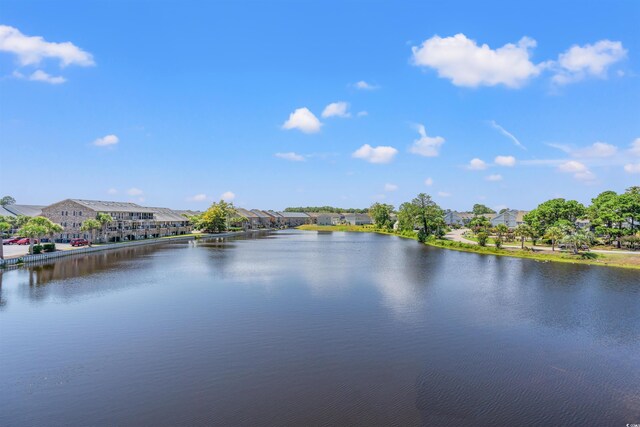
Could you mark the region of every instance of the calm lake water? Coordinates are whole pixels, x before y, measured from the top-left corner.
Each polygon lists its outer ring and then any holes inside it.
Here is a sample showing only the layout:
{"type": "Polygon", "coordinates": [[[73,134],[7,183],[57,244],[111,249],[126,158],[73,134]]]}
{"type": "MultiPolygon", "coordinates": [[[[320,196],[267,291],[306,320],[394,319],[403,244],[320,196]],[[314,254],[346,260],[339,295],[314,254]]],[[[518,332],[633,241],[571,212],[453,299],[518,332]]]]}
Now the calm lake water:
{"type": "Polygon", "coordinates": [[[640,276],[637,271],[546,263],[447,251],[426,247],[410,240],[372,234],[285,231],[250,239],[179,243],[128,249],[66,259],[50,265],[0,273],[0,426],[275,425],[505,425],[623,425],[640,422],[640,276]]]}

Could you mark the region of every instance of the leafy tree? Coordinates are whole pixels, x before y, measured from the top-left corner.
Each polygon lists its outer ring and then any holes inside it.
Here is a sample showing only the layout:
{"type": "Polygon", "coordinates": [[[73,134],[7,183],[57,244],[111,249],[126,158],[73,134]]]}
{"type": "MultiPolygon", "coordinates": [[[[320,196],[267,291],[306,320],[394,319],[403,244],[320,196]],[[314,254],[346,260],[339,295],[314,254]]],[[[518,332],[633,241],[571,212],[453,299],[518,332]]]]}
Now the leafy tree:
{"type": "MultiPolygon", "coordinates": [[[[3,221],[0,221],[0,236],[1,234],[3,238],[4,237],[4,233],[11,229],[11,225],[7,222],[3,221]]],[[[3,250],[3,246],[5,245],[0,244],[0,259],[4,259],[3,250]]]]}
{"type": "Polygon", "coordinates": [[[472,209],[472,213],[475,215],[491,214],[495,214],[496,212],[488,207],[482,204],[474,204],[472,209]]]}
{"type": "Polygon", "coordinates": [[[524,221],[536,230],[538,235],[543,235],[547,228],[558,224],[562,221],[575,225],[576,220],[584,217],[586,213],[585,206],[574,200],[566,200],[562,198],[557,198],[545,202],[541,204],[535,209],[524,216],[524,221]]]}
{"type": "Polygon", "coordinates": [[[411,202],[415,207],[419,226],[423,233],[419,234],[419,240],[424,241],[429,235],[434,234],[441,235],[446,225],[444,221],[444,213],[440,207],[432,200],[431,196],[424,193],[420,193],[411,202]]]}
{"type": "MultiPolygon", "coordinates": [[[[615,239],[618,243],[618,247],[620,247],[620,238],[624,232],[623,225],[626,219],[626,215],[624,206],[625,202],[624,198],[613,191],[606,191],[601,193],[596,197],[592,199],[592,203],[587,210],[587,215],[591,222],[591,224],[599,235],[604,236],[608,245],[615,239]]],[[[633,198],[629,197],[629,201],[633,198]]]]}
{"type": "Polygon", "coordinates": [[[504,240],[506,234],[508,233],[509,229],[505,224],[499,224],[494,228],[495,238],[496,239],[494,239],[496,247],[500,248],[501,247],[504,240]]]}
{"type": "Polygon", "coordinates": [[[587,232],[583,230],[578,230],[578,231],[568,234],[561,240],[567,244],[571,247],[574,254],[578,254],[580,249],[590,246],[593,240],[593,236],[591,232],[587,232]]]}
{"type": "Polygon", "coordinates": [[[19,235],[30,238],[30,253],[33,253],[33,247],[34,239],[41,240],[42,236],[48,235],[52,237],[56,233],[63,231],[62,226],[54,223],[46,217],[32,217],[19,229],[19,235]]]}
{"type": "Polygon", "coordinates": [[[391,220],[391,215],[393,211],[393,205],[379,203],[375,202],[369,209],[369,214],[373,220],[374,223],[377,228],[390,229],[392,225],[391,220]]]}
{"type": "Polygon", "coordinates": [[[329,206],[310,206],[308,207],[288,207],[283,211],[288,212],[306,212],[317,213],[321,212],[328,213],[367,213],[368,209],[346,208],[340,208],[329,206]]]}
{"type": "Polygon", "coordinates": [[[552,251],[555,251],[555,246],[558,241],[563,238],[565,234],[560,226],[550,226],[546,231],[544,238],[551,240],[552,247],[552,251]]]}
{"type": "Polygon", "coordinates": [[[418,220],[418,207],[412,203],[406,202],[399,206],[398,215],[398,229],[401,231],[411,231],[415,230],[418,220]]]}
{"type": "Polygon", "coordinates": [[[95,232],[96,230],[100,230],[102,228],[102,224],[97,219],[93,219],[91,218],[84,221],[80,229],[82,231],[91,233],[90,234],[90,243],[92,243],[95,239],[95,232]]]}
{"type": "Polygon", "coordinates": [[[0,199],[0,206],[2,206],[11,205],[16,203],[16,200],[11,196],[5,196],[0,199]]]}
{"type": "Polygon", "coordinates": [[[630,223],[630,233],[634,235],[636,228],[640,226],[640,186],[634,186],[629,188],[620,196],[623,215],[630,223]]]}
{"type": "Polygon", "coordinates": [[[227,230],[230,218],[237,215],[232,203],[228,203],[222,200],[220,202],[212,204],[207,210],[197,217],[192,217],[194,221],[194,228],[206,232],[219,233],[227,230]]]}
{"type": "Polygon", "coordinates": [[[478,215],[471,219],[471,220],[468,225],[472,230],[477,233],[481,231],[485,231],[489,229],[491,225],[491,223],[489,219],[484,216],[480,215],[478,215]]]}
{"type": "Polygon", "coordinates": [[[486,246],[489,236],[485,231],[480,231],[482,232],[477,233],[476,237],[477,237],[478,244],[483,247],[486,246]]]}
{"type": "Polygon", "coordinates": [[[499,214],[501,214],[510,210],[509,208],[502,208],[501,210],[500,208],[499,214]]]}

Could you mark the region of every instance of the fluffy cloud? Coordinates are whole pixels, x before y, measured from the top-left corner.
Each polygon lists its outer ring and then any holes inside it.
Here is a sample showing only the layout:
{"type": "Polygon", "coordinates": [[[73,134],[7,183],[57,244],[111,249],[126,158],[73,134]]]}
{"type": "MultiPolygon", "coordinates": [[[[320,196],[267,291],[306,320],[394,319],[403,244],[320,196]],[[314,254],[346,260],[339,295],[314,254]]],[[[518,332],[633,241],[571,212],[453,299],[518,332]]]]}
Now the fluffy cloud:
{"type": "Polygon", "coordinates": [[[301,155],[294,152],[284,152],[282,153],[277,153],[276,152],[275,157],[289,161],[302,162],[306,160],[304,156],[301,155]]]}
{"type": "Polygon", "coordinates": [[[139,196],[143,195],[143,191],[142,190],[138,188],[133,187],[128,190],[127,189],[127,194],[131,196],[139,196]]]}
{"type": "Polygon", "coordinates": [[[626,57],[627,51],[619,41],[601,40],[593,44],[587,44],[583,46],[574,45],[565,52],[559,55],[557,62],[553,65],[556,70],[556,74],[552,78],[553,82],[560,85],[571,83],[582,80],[588,77],[593,77],[606,78],[608,67],[626,57]]]}
{"type": "Polygon", "coordinates": [[[233,192],[229,191],[225,192],[219,197],[223,200],[227,202],[230,202],[234,200],[236,196],[233,192]]]}
{"type": "Polygon", "coordinates": [[[412,47],[413,54],[412,59],[414,64],[435,69],[440,77],[450,79],[454,85],[470,87],[504,85],[511,88],[521,87],[531,78],[536,76],[540,73],[542,66],[533,64],[530,60],[530,49],[536,46],[536,41],[525,36],[516,44],[507,44],[494,50],[485,44],[480,46],[473,40],[468,38],[463,34],[457,34],[452,37],[444,37],[434,36],[424,41],[421,46],[412,47]]]}
{"type": "Polygon", "coordinates": [[[48,58],[58,60],[60,65],[64,67],[70,65],[88,66],[95,65],[91,54],[79,48],[70,42],[57,43],[53,42],[49,42],[38,36],[27,36],[23,34],[17,29],[13,27],[4,25],[0,25],[0,51],[8,52],[16,55],[21,65],[35,65],[48,58]]]}
{"type": "Polygon", "coordinates": [[[617,147],[613,145],[601,142],[597,142],[583,149],[577,150],[573,153],[576,157],[597,158],[602,158],[614,156],[617,152],[617,147]]]}
{"type": "Polygon", "coordinates": [[[421,138],[414,140],[413,144],[409,150],[412,153],[427,157],[435,157],[439,155],[439,150],[441,146],[446,140],[442,137],[438,136],[434,137],[429,137],[424,126],[419,123],[416,127],[421,138]]]}
{"type": "Polygon", "coordinates": [[[115,135],[111,134],[100,138],[97,138],[93,143],[93,145],[98,146],[111,146],[115,145],[119,143],[119,138],[115,135]]]}
{"type": "Polygon", "coordinates": [[[487,164],[482,160],[478,158],[475,158],[470,161],[468,166],[467,167],[468,169],[473,170],[483,170],[487,168],[487,164]]]}
{"type": "Polygon", "coordinates": [[[494,174],[487,176],[485,179],[488,181],[495,182],[500,181],[504,178],[499,174],[494,174]]]}
{"type": "Polygon", "coordinates": [[[353,86],[357,89],[362,90],[374,90],[379,88],[379,86],[371,84],[361,80],[361,81],[356,82],[353,86]]]}
{"type": "Polygon", "coordinates": [[[569,160],[569,161],[562,163],[558,166],[558,171],[565,173],[569,173],[573,174],[574,178],[584,181],[590,181],[595,179],[595,175],[582,163],[574,160],[569,160]]]}
{"type": "Polygon", "coordinates": [[[634,174],[640,174],[640,163],[632,164],[631,162],[630,164],[626,164],[624,167],[624,169],[627,173],[634,174]]]}
{"type": "Polygon", "coordinates": [[[393,147],[389,146],[381,146],[373,147],[368,144],[365,144],[357,150],[352,154],[352,157],[362,159],[367,161],[371,163],[388,163],[393,160],[393,159],[398,152],[398,150],[393,147]]]}
{"type": "Polygon", "coordinates": [[[496,156],[494,160],[495,164],[501,166],[509,167],[513,167],[515,165],[516,161],[515,157],[511,156],[496,156]]]}
{"type": "Polygon", "coordinates": [[[640,138],[636,138],[631,144],[631,146],[629,150],[629,153],[635,156],[639,156],[640,158],[640,138]]]}
{"type": "Polygon", "coordinates": [[[189,197],[187,200],[189,201],[196,202],[206,201],[205,200],[207,199],[207,195],[202,193],[189,197]]]}
{"type": "Polygon", "coordinates": [[[326,106],[322,113],[322,118],[335,117],[349,118],[351,115],[348,111],[349,103],[341,101],[339,102],[330,103],[330,104],[326,106]]]}
{"type": "Polygon", "coordinates": [[[384,187],[384,191],[389,192],[397,191],[398,190],[398,186],[396,184],[386,183],[384,187]]]}
{"type": "Polygon", "coordinates": [[[428,178],[424,181],[424,184],[427,186],[432,186],[433,184],[433,179],[430,177],[428,178]]]}
{"type": "Polygon", "coordinates": [[[305,133],[315,133],[320,131],[322,124],[312,112],[305,107],[296,109],[293,113],[290,114],[289,119],[281,127],[286,130],[297,129],[305,133]]]}

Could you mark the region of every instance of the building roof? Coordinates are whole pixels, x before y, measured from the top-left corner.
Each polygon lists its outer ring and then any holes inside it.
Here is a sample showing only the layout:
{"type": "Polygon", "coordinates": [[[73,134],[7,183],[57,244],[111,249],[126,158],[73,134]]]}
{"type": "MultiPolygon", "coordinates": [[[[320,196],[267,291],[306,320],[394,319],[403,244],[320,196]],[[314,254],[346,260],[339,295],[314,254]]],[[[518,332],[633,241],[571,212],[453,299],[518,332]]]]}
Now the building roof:
{"type": "Polygon", "coordinates": [[[326,212],[321,212],[319,213],[308,213],[308,215],[313,217],[328,216],[332,218],[338,218],[342,217],[342,214],[338,213],[326,212]]]}
{"type": "Polygon", "coordinates": [[[41,215],[42,209],[46,206],[36,205],[29,205],[14,204],[10,205],[6,205],[4,208],[15,215],[22,215],[26,216],[33,217],[41,215]]]}
{"type": "Polygon", "coordinates": [[[91,210],[103,212],[128,212],[145,213],[154,212],[152,208],[144,207],[132,202],[125,202],[103,201],[94,200],[74,199],[67,199],[91,210]]]}
{"type": "Polygon", "coordinates": [[[282,217],[287,218],[311,218],[307,214],[299,212],[278,212],[282,217]]]}
{"type": "Polygon", "coordinates": [[[235,209],[238,215],[239,215],[248,219],[251,218],[258,218],[260,217],[256,214],[255,213],[243,208],[240,208],[236,207],[235,209]]]}
{"type": "Polygon", "coordinates": [[[11,217],[17,216],[8,210],[3,207],[5,206],[0,206],[0,216],[4,216],[11,217]]]}
{"type": "Polygon", "coordinates": [[[269,210],[268,213],[276,218],[283,218],[283,216],[279,213],[272,210],[269,210]]]}
{"type": "Polygon", "coordinates": [[[153,210],[154,216],[154,220],[158,221],[167,222],[178,222],[187,221],[188,219],[178,212],[168,208],[162,208],[152,207],[147,209],[153,210]]]}
{"type": "Polygon", "coordinates": [[[271,216],[266,214],[266,213],[257,209],[252,209],[251,212],[255,213],[258,217],[265,218],[271,218],[271,216]]]}

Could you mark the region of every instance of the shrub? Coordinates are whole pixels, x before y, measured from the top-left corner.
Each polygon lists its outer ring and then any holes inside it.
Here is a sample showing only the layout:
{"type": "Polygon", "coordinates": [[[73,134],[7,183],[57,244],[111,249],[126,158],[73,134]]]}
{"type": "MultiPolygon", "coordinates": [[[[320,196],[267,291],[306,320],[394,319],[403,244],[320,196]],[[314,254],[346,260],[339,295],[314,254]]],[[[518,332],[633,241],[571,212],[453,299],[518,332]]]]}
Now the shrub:
{"type": "Polygon", "coordinates": [[[418,241],[422,243],[426,242],[428,236],[424,229],[420,229],[420,230],[417,235],[418,239],[418,241]]]}
{"type": "Polygon", "coordinates": [[[47,252],[54,252],[56,249],[55,243],[45,243],[43,246],[44,251],[47,252]]]}
{"type": "Polygon", "coordinates": [[[599,258],[598,257],[598,254],[590,252],[585,252],[580,254],[581,259],[590,259],[590,260],[599,258]]]}
{"type": "Polygon", "coordinates": [[[484,247],[485,246],[486,246],[489,235],[485,232],[478,232],[476,236],[479,245],[484,247]]]}
{"type": "Polygon", "coordinates": [[[39,244],[33,246],[33,254],[40,254],[42,252],[43,248],[43,246],[39,244]]]}
{"type": "Polygon", "coordinates": [[[495,245],[495,247],[499,249],[500,248],[502,247],[502,239],[500,238],[496,238],[494,239],[495,245]]]}

